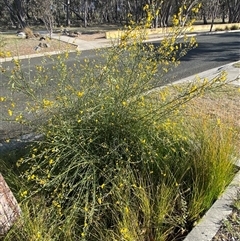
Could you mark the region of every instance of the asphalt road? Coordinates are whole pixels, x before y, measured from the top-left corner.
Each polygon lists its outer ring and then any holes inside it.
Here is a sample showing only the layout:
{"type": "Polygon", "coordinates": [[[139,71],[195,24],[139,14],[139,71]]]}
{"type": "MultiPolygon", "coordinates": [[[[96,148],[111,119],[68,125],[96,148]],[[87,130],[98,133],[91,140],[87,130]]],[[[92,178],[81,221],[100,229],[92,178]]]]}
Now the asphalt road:
{"type": "MultiPolygon", "coordinates": [[[[170,82],[174,80],[178,80],[207,70],[213,68],[230,63],[231,62],[238,61],[240,58],[240,32],[232,32],[230,33],[225,33],[204,35],[197,36],[198,47],[188,52],[187,56],[181,58],[181,64],[170,73],[167,77],[170,82]]],[[[53,62],[49,60],[46,62],[42,63],[42,57],[33,58],[21,61],[23,66],[23,72],[25,68],[25,70],[34,69],[34,66],[39,64],[44,65],[51,67],[53,64],[53,62]]],[[[97,58],[94,50],[87,50],[82,52],[80,57],[77,58],[82,61],[87,57],[90,61],[97,58]]],[[[68,61],[68,66],[72,66],[76,60],[76,53],[70,53],[68,61]]],[[[9,62],[1,64],[5,67],[13,65],[9,62]]],[[[159,40],[152,43],[158,44],[159,40]]]]}
{"type": "Polygon", "coordinates": [[[192,50],[184,57],[179,61],[181,61],[180,65],[176,68],[169,74],[165,77],[168,78],[168,82],[170,82],[191,76],[210,69],[222,66],[223,65],[240,60],[240,32],[231,32],[233,33],[228,33],[214,34],[202,36],[197,36],[198,47],[192,50]]]}
{"type": "MultiPolygon", "coordinates": [[[[190,51],[186,56],[181,59],[181,64],[171,72],[166,75],[163,80],[156,84],[158,86],[163,84],[172,82],[201,72],[233,62],[240,60],[240,32],[234,32],[230,33],[213,34],[202,36],[197,36],[198,47],[190,51]]],[[[42,63],[42,57],[37,57],[39,58],[35,58],[24,60],[22,60],[23,72],[27,72],[31,69],[35,69],[34,65],[44,65],[51,69],[51,67],[54,63],[50,60],[42,63]]],[[[16,127],[17,131],[17,134],[13,134],[13,127],[6,122],[4,124],[0,119],[0,140],[5,138],[6,135],[10,137],[17,135],[19,135],[19,127],[16,127]]],[[[87,57],[90,61],[96,59],[96,55],[94,50],[83,51],[78,59],[82,61],[87,57]]],[[[6,86],[7,80],[5,76],[0,74],[0,96],[5,96],[8,92],[6,86]]],[[[69,57],[67,65],[72,67],[76,61],[76,53],[71,53],[69,57]]],[[[10,62],[6,62],[2,64],[4,68],[11,67],[12,63],[10,62]]],[[[21,101],[24,106],[24,99],[20,100],[21,101]]],[[[49,87],[47,91],[52,91],[49,87]]],[[[157,40],[155,44],[160,43],[157,40]]],[[[24,130],[21,132],[25,132],[24,130]]]]}

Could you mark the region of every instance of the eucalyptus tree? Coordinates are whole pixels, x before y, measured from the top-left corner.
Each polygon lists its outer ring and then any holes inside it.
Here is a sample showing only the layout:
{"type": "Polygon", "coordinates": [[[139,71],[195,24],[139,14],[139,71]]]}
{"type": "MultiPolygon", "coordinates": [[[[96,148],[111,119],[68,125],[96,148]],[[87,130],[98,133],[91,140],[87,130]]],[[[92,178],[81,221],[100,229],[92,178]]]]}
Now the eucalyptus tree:
{"type": "Polygon", "coordinates": [[[240,20],[240,1],[238,0],[226,0],[227,6],[228,7],[229,19],[228,21],[231,23],[238,22],[239,24],[240,20]]]}
{"type": "Polygon", "coordinates": [[[11,21],[17,26],[21,28],[23,28],[27,26],[26,15],[25,8],[27,1],[25,0],[3,0],[4,3],[10,15],[11,21]]]}

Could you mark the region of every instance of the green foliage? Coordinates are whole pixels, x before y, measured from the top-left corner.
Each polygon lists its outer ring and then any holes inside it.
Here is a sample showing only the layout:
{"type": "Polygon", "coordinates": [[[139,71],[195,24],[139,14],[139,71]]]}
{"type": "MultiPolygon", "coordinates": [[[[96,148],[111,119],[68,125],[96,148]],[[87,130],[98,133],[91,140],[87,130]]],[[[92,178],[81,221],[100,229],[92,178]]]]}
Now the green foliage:
{"type": "Polygon", "coordinates": [[[239,26],[238,25],[234,25],[230,27],[230,30],[238,30],[239,28],[239,26]]]}

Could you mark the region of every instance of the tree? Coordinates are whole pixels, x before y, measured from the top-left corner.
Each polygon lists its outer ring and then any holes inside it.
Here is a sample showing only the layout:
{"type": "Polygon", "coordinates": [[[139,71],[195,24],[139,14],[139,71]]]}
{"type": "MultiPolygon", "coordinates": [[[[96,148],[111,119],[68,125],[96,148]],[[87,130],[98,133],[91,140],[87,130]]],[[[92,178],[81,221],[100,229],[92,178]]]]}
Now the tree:
{"type": "Polygon", "coordinates": [[[210,31],[211,33],[213,27],[215,16],[216,18],[218,10],[219,8],[219,4],[220,6],[219,0],[212,0],[211,3],[210,7],[211,11],[211,21],[210,31]]]}
{"type": "Polygon", "coordinates": [[[16,24],[18,28],[23,28],[27,26],[26,20],[26,16],[24,8],[24,0],[12,0],[14,1],[8,0],[3,0],[10,14],[11,20],[12,20],[14,24],[16,24]]]}
{"type": "Polygon", "coordinates": [[[228,8],[229,16],[229,23],[240,22],[240,1],[238,0],[226,0],[228,8]]]}
{"type": "Polygon", "coordinates": [[[53,30],[56,17],[56,13],[57,7],[54,1],[44,0],[41,1],[41,2],[34,0],[32,0],[31,3],[33,9],[36,10],[35,14],[36,14],[38,19],[39,17],[44,24],[50,36],[51,39],[53,31],[53,30]]]}

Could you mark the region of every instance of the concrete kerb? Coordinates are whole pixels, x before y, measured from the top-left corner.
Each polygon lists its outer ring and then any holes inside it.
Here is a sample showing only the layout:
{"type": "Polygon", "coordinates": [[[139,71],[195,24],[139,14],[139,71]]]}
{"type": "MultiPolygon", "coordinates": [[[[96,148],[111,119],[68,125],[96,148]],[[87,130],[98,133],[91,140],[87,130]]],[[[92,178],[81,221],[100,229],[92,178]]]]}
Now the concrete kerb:
{"type": "Polygon", "coordinates": [[[211,79],[217,76],[223,71],[225,71],[227,74],[227,81],[229,84],[238,85],[240,86],[240,68],[237,68],[233,66],[236,64],[240,64],[240,61],[236,61],[225,65],[208,70],[182,79],[174,82],[174,83],[171,84],[177,84],[186,82],[190,82],[197,78],[204,79],[204,78],[211,79]]]}
{"type": "MultiPolygon", "coordinates": [[[[20,60],[25,59],[29,59],[38,57],[47,56],[55,55],[64,53],[65,52],[67,51],[53,51],[51,52],[43,53],[39,53],[28,55],[23,55],[15,57],[9,57],[2,59],[0,57],[0,65],[1,67],[1,63],[6,62],[12,61],[14,59],[18,59],[20,60]]],[[[70,50],[70,51],[68,50],[67,52],[75,52],[75,50],[70,50]]],[[[76,48],[77,50],[77,45],[76,48]]]]}
{"type": "MultiPolygon", "coordinates": [[[[231,183],[229,185],[224,192],[206,213],[198,223],[186,237],[183,241],[211,241],[213,238],[217,233],[221,226],[221,222],[224,220],[231,214],[232,210],[231,206],[233,202],[234,199],[236,199],[238,191],[240,190],[240,171],[238,171],[231,183]]],[[[240,161],[239,159],[236,163],[236,167],[240,168],[240,161]]]]}

